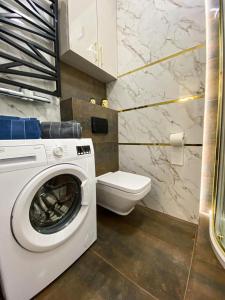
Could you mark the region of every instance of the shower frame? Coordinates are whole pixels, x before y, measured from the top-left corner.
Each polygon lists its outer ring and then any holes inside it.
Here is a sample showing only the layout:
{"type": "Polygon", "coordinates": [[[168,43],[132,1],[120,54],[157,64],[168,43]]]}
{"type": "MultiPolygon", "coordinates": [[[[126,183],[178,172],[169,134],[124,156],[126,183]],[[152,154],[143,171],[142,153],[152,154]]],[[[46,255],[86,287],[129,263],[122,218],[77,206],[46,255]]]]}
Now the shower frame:
{"type": "Polygon", "coordinates": [[[225,171],[225,155],[221,154],[223,149],[225,152],[225,94],[224,61],[224,54],[225,36],[224,9],[223,0],[220,0],[219,15],[219,66],[218,101],[217,121],[216,142],[215,164],[214,169],[214,181],[212,205],[212,209],[210,213],[210,224],[209,226],[210,238],[213,250],[224,268],[225,268],[225,246],[222,242],[223,237],[225,241],[225,227],[224,230],[224,237],[223,233],[218,231],[218,223],[222,220],[218,220],[218,207],[223,203],[220,201],[225,201],[225,189],[224,185],[225,171]]]}

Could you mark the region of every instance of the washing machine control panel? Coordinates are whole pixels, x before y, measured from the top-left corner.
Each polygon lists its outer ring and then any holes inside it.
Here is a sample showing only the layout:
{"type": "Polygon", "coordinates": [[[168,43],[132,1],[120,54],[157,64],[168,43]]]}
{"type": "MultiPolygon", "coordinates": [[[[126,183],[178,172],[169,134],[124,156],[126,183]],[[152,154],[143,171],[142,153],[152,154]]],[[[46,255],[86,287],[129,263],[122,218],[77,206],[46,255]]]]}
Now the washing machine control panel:
{"type": "Polygon", "coordinates": [[[72,143],[67,145],[63,143],[56,143],[58,144],[49,145],[45,148],[46,150],[47,157],[48,161],[54,162],[57,161],[61,161],[75,159],[76,157],[80,157],[89,156],[92,154],[92,149],[91,145],[80,145],[72,144],[72,143]]]}
{"type": "Polygon", "coordinates": [[[77,146],[77,155],[81,155],[90,154],[91,153],[91,149],[90,146],[77,146]]]}

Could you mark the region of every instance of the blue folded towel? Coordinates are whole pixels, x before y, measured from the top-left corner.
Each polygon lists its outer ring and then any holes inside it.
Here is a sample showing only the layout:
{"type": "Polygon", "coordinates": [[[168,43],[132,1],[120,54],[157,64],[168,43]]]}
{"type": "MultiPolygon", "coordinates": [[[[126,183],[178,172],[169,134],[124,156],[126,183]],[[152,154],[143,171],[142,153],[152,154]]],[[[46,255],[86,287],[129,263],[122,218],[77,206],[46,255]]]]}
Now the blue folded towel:
{"type": "Polygon", "coordinates": [[[41,138],[41,133],[40,122],[36,119],[32,118],[29,120],[25,120],[25,125],[26,139],[37,139],[41,138]]]}
{"type": "Polygon", "coordinates": [[[0,114],[0,140],[4,140],[25,139],[39,139],[41,136],[40,123],[37,119],[33,118],[22,118],[10,116],[1,116],[0,114]]]}

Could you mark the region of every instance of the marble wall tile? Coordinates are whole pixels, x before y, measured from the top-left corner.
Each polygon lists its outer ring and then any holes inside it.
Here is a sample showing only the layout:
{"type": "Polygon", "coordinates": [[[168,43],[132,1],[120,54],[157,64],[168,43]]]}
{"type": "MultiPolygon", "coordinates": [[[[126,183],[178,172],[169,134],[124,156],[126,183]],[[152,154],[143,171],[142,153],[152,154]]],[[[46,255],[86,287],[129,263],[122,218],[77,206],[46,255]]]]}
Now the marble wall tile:
{"type": "Polygon", "coordinates": [[[205,42],[205,23],[204,25],[205,13],[204,0],[138,0],[118,0],[118,37],[119,59],[119,74],[126,72],[132,69],[147,63],[169,55],[182,50],[205,42]]]}
{"type": "MultiPolygon", "coordinates": [[[[150,62],[154,62],[177,52],[205,43],[205,5],[204,0],[139,0],[118,0],[118,41],[119,75],[150,62]]],[[[120,169],[130,172],[135,172],[152,177],[153,184],[152,190],[143,202],[151,208],[194,223],[198,223],[201,159],[201,147],[185,147],[185,157],[184,166],[175,166],[170,164],[170,147],[121,145],[119,149],[120,163],[120,169]]],[[[186,52],[131,74],[121,77],[116,81],[107,84],[107,95],[110,101],[111,108],[119,110],[184,98],[194,95],[205,95],[205,47],[186,52]]],[[[190,101],[179,104],[170,104],[119,113],[119,143],[169,143],[169,134],[185,131],[185,142],[192,144],[201,144],[203,132],[204,99],[196,101],[190,101]]]]}
{"type": "Polygon", "coordinates": [[[200,189],[201,157],[202,147],[185,147],[184,151],[185,153],[184,166],[175,166],[170,163],[170,147],[152,146],[140,146],[120,145],[120,169],[122,170],[136,173],[150,177],[152,181],[152,187],[150,193],[146,196],[142,202],[142,204],[150,208],[173,216],[194,223],[198,223],[200,189]]]}
{"type": "Polygon", "coordinates": [[[12,97],[8,97],[0,95],[0,114],[3,115],[9,115],[21,117],[35,117],[39,119],[41,121],[60,121],[60,112],[59,99],[57,98],[52,98],[52,103],[50,103],[32,102],[14,98],[12,97]]]}
{"type": "Polygon", "coordinates": [[[197,100],[158,106],[146,108],[119,113],[119,143],[168,143],[169,141],[170,134],[174,133],[183,132],[185,133],[185,143],[194,144],[201,144],[203,139],[203,129],[204,107],[204,99],[200,100],[197,100]]]}
{"type": "Polygon", "coordinates": [[[204,94],[205,80],[205,49],[201,48],[177,57],[152,66],[152,67],[143,70],[120,78],[116,81],[112,82],[107,85],[107,95],[110,101],[111,108],[116,109],[123,109],[130,108],[153,103],[162,102],[168,100],[186,97],[191,95],[204,94]]]}

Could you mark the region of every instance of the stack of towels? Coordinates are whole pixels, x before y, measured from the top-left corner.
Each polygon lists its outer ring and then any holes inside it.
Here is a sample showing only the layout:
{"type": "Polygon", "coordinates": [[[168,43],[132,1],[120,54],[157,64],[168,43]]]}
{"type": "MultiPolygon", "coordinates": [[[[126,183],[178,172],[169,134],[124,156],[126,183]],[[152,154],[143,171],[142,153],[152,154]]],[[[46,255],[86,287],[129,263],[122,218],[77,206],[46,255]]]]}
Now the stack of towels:
{"type": "Polygon", "coordinates": [[[81,124],[76,121],[69,121],[65,122],[42,122],[41,124],[42,138],[47,139],[52,139],[71,138],[81,138],[82,133],[82,129],[81,124]]]}
{"type": "Polygon", "coordinates": [[[40,122],[35,118],[22,118],[10,116],[1,116],[0,114],[0,140],[7,140],[28,139],[38,139],[41,137],[40,122]]]}
{"type": "Polygon", "coordinates": [[[82,130],[81,124],[75,121],[61,122],[44,122],[40,123],[36,118],[22,118],[10,116],[0,116],[0,140],[7,140],[30,139],[41,139],[39,138],[48,139],[52,139],[75,138],[81,138],[82,130]]]}

